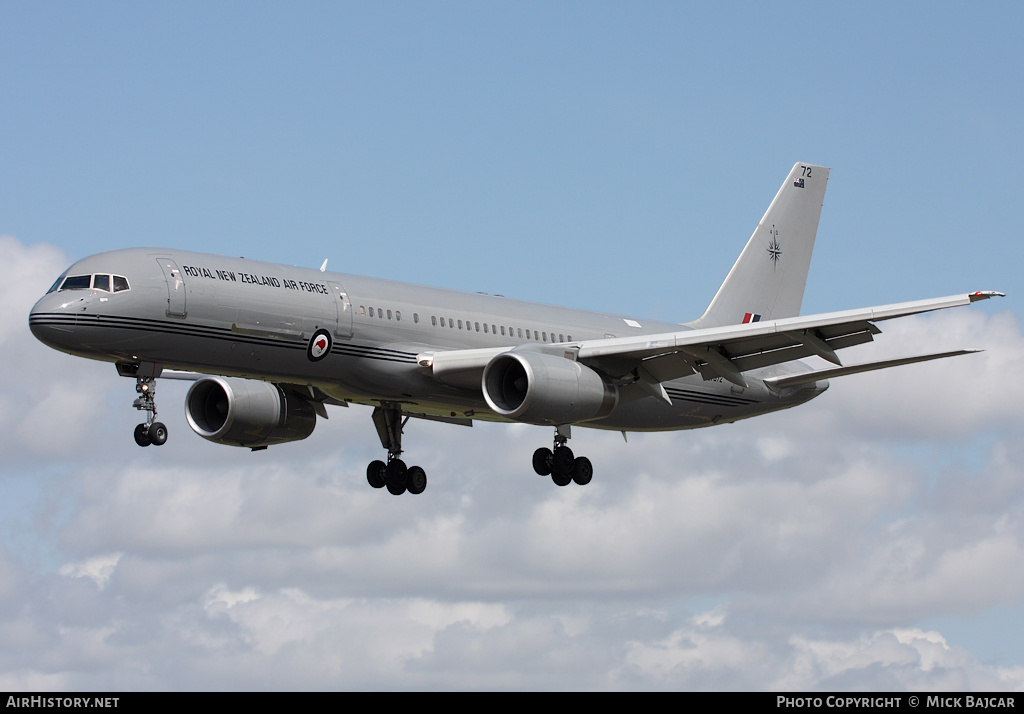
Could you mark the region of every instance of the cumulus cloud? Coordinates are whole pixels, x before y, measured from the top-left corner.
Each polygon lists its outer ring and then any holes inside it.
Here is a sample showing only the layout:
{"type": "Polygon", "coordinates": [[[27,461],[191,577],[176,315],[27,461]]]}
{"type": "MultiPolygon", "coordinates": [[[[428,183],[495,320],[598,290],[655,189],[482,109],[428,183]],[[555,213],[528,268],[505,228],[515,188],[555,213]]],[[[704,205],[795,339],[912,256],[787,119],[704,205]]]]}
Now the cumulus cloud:
{"type": "Polygon", "coordinates": [[[1024,480],[1019,408],[1024,340],[1016,317],[969,309],[887,323],[885,333],[846,363],[961,345],[986,348],[982,354],[838,379],[826,394],[799,409],[709,430],[629,436],[575,429],[572,446],[595,461],[596,479],[588,488],[557,488],[530,470],[529,453],[552,438],[547,428],[482,424],[469,429],[416,421],[405,428],[409,462],[424,465],[432,482],[424,495],[395,498],[366,486],[365,464],[382,454],[366,408],[335,409],[309,440],[256,453],[209,444],[188,432],[180,407],[185,385],[161,383],[158,399],[172,438],[166,446],[141,450],[131,440],[133,386],[108,367],[51,351],[31,339],[25,319],[32,302],[67,265],[59,250],[2,239],[22,278],[4,287],[0,352],[12,367],[0,384],[0,423],[6,460],[0,474],[25,508],[8,514],[0,558],[0,684],[12,689],[193,688],[722,688],[726,689],[933,688],[999,689],[1024,687],[1024,669],[991,664],[921,624],[926,618],[967,616],[1024,599],[1024,480]]]}

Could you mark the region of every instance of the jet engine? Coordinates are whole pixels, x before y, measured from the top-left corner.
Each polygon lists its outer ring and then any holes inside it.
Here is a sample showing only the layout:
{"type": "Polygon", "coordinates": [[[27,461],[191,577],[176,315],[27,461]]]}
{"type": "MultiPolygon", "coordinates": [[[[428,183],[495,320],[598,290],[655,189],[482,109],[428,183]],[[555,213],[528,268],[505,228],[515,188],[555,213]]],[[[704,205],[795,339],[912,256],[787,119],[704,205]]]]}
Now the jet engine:
{"type": "Polygon", "coordinates": [[[316,413],[308,402],[272,383],[253,380],[210,377],[196,381],[187,394],[185,402],[186,417],[191,428],[202,437],[215,443],[252,448],[262,448],[274,444],[305,439],[313,432],[316,422],[316,413]]]}
{"type": "Polygon", "coordinates": [[[483,372],[482,389],[487,405],[497,413],[512,420],[541,425],[558,425],[603,418],[613,410],[618,400],[618,389],[591,368],[560,356],[528,351],[510,351],[498,355],[490,361],[483,372]]]}

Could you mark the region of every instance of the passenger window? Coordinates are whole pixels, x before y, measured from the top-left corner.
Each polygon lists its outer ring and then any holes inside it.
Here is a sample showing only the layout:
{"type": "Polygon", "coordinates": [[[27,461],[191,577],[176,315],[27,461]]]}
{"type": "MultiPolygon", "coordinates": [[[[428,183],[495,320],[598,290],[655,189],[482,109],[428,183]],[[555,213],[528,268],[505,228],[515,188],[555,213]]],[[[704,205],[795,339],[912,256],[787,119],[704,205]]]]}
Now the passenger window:
{"type": "Polygon", "coordinates": [[[501,335],[504,336],[505,336],[505,327],[503,326],[502,325],[500,329],[501,331],[501,335]]]}
{"type": "Polygon", "coordinates": [[[114,275],[113,278],[113,292],[119,292],[129,290],[129,285],[127,280],[124,276],[114,275]]]}
{"type": "Polygon", "coordinates": [[[389,310],[387,310],[387,319],[391,320],[392,318],[392,312],[389,308],[389,310]]]}
{"type": "Polygon", "coordinates": [[[480,325],[479,321],[474,323],[475,327],[475,331],[479,333],[481,328],[480,329],[480,325]]]}
{"type": "Polygon", "coordinates": [[[523,333],[521,328],[517,328],[517,334],[519,338],[522,338],[523,337],[523,333]]]}
{"type": "Polygon", "coordinates": [[[418,313],[414,313],[414,323],[417,324],[419,323],[419,317],[418,313]]]}
{"type": "Polygon", "coordinates": [[[437,320],[436,316],[431,316],[431,322],[432,326],[437,326],[437,320]]]}
{"type": "Polygon", "coordinates": [[[396,321],[400,321],[401,319],[401,315],[400,311],[395,310],[395,317],[396,321]]]}
{"type": "Polygon", "coordinates": [[[359,309],[360,313],[360,316],[364,316],[366,315],[366,311],[364,306],[361,305],[359,309]]]}
{"type": "Polygon", "coordinates": [[[461,330],[463,327],[463,323],[461,319],[459,320],[458,321],[458,328],[461,330]]]}
{"type": "Polygon", "coordinates": [[[92,287],[97,290],[101,290],[106,292],[110,292],[110,276],[106,274],[97,274],[93,276],[93,282],[92,287]]]}
{"type": "Polygon", "coordinates": [[[544,342],[547,342],[547,335],[546,331],[542,333],[544,342]]]}
{"type": "Polygon", "coordinates": [[[559,336],[559,342],[565,342],[564,335],[560,333],[559,336]]]}

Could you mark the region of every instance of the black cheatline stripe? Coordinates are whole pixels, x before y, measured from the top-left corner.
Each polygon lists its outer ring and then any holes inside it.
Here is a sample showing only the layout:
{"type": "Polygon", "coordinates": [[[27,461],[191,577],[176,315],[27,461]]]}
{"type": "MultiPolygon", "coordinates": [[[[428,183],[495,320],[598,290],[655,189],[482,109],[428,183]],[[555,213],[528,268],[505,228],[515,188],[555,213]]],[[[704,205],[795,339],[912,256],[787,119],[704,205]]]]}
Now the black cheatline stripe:
{"type": "Polygon", "coordinates": [[[672,388],[665,388],[670,397],[680,400],[697,402],[727,406],[740,406],[757,403],[757,400],[721,395],[692,391],[688,391],[672,388]]]}
{"type": "Polygon", "coordinates": [[[705,399],[690,397],[681,397],[677,395],[670,395],[674,401],[684,401],[694,403],[725,407],[737,407],[746,406],[750,403],[741,403],[712,399],[705,399]]]}
{"type": "Polygon", "coordinates": [[[727,403],[740,404],[749,404],[754,403],[758,400],[734,397],[729,395],[723,395],[693,391],[688,391],[673,389],[665,389],[669,395],[677,397],[681,399],[696,400],[713,400],[727,403]]]}
{"type": "Polygon", "coordinates": [[[415,356],[411,356],[407,354],[389,354],[372,350],[366,351],[353,350],[348,346],[341,346],[335,345],[332,349],[332,353],[361,358],[380,359],[389,361],[402,362],[412,364],[416,364],[417,360],[415,356]]]}
{"type": "Polygon", "coordinates": [[[393,356],[407,357],[415,359],[416,353],[407,352],[388,348],[382,348],[348,343],[340,344],[336,343],[334,348],[343,348],[368,352],[372,352],[384,354],[389,354],[393,356]]]}
{"type": "MultiPolygon", "coordinates": [[[[70,315],[59,313],[45,313],[30,316],[30,324],[59,326],[96,327],[131,330],[152,333],[198,337],[256,345],[306,350],[307,342],[302,340],[267,338],[233,332],[228,328],[187,324],[141,318],[118,316],[70,315]]],[[[416,364],[416,354],[398,350],[358,345],[340,345],[336,343],[331,351],[344,355],[416,364]]]]}

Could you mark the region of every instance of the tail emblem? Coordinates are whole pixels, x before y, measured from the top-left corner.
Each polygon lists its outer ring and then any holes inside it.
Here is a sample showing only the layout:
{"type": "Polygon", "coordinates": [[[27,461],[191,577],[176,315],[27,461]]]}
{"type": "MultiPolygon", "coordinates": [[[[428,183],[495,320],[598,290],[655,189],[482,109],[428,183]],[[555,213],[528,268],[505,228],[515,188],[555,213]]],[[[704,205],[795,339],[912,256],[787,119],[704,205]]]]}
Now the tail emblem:
{"type": "Polygon", "coordinates": [[[794,181],[794,187],[798,188],[802,188],[801,189],[805,187],[805,182],[803,178],[801,178],[794,181]]]}
{"type": "Polygon", "coordinates": [[[760,321],[762,316],[759,314],[745,313],[742,323],[743,324],[758,322],[760,321]]]}
{"type": "Polygon", "coordinates": [[[778,240],[778,233],[779,233],[774,224],[769,234],[773,239],[767,249],[769,257],[773,264],[773,269],[777,266],[782,254],[781,246],[778,240]]]}

